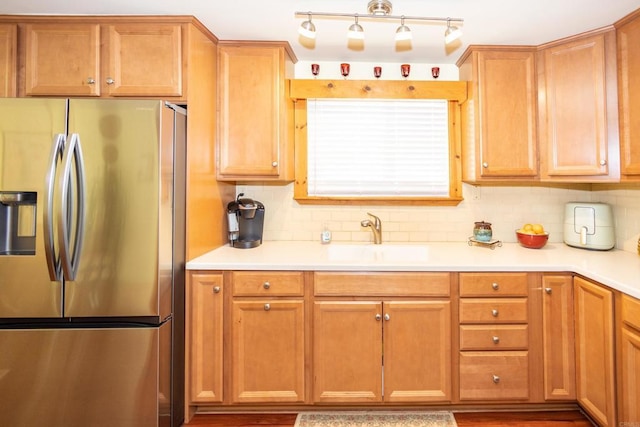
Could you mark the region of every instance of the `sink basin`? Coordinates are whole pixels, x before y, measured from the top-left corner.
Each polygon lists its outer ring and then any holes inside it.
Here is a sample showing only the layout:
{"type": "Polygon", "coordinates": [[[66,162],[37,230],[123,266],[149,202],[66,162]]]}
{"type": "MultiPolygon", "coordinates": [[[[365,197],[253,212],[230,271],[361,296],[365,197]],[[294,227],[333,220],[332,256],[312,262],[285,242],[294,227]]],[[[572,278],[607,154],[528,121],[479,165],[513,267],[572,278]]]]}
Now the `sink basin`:
{"type": "Polygon", "coordinates": [[[427,261],[429,253],[428,246],[424,245],[406,245],[384,244],[380,245],[370,244],[333,244],[326,247],[329,261],[350,261],[373,262],[412,262],[427,261]]]}

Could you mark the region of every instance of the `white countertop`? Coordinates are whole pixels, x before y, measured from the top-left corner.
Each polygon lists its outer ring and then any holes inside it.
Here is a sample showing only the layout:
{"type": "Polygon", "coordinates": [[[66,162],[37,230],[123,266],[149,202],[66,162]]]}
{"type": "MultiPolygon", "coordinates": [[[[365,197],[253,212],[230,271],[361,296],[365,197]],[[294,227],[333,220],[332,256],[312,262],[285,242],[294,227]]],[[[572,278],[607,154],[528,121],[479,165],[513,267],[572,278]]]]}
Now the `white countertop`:
{"type": "Polygon", "coordinates": [[[259,247],[248,249],[239,249],[228,246],[221,247],[188,262],[186,266],[187,270],[298,270],[331,271],[509,271],[574,272],[634,297],[640,299],[640,256],[634,253],[618,250],[596,251],[573,248],[561,243],[547,244],[543,249],[526,249],[515,243],[505,243],[492,249],[478,245],[469,246],[467,242],[435,242],[408,244],[385,243],[381,245],[341,243],[335,242],[325,245],[318,242],[266,241],[259,247]]]}

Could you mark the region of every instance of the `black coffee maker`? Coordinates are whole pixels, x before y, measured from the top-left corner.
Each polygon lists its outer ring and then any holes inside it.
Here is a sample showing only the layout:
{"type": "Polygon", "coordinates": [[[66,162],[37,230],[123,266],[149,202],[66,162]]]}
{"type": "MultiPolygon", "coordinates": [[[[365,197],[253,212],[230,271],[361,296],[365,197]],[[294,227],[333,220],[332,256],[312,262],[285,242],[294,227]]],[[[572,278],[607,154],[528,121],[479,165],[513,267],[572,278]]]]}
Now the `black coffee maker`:
{"type": "Polygon", "coordinates": [[[243,198],[244,193],[240,193],[235,201],[228,203],[227,210],[229,233],[229,242],[232,247],[241,248],[251,248],[259,246],[262,242],[265,209],[263,203],[247,198],[243,198]]]}

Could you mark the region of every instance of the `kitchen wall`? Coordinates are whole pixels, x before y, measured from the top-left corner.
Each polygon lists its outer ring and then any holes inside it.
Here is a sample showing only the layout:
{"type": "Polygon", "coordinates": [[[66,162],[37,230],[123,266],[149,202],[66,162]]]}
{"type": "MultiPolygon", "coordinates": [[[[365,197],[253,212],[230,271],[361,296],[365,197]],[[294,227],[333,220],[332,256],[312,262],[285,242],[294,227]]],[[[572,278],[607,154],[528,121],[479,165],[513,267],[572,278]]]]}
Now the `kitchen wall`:
{"type": "MultiPolygon", "coordinates": [[[[264,203],[266,209],[264,240],[286,240],[319,241],[321,232],[325,226],[332,232],[333,241],[346,242],[369,242],[372,238],[370,230],[360,227],[360,221],[367,218],[367,211],[381,217],[383,225],[383,242],[465,242],[472,233],[474,222],[484,220],[492,223],[494,238],[507,242],[516,242],[514,230],[526,223],[541,223],[550,234],[550,242],[563,242],[564,203],[572,201],[608,202],[613,207],[616,229],[616,247],[635,253],[640,232],[640,185],[580,185],[569,188],[558,186],[477,186],[463,184],[463,202],[456,206],[386,206],[300,205],[293,198],[293,185],[237,185],[237,192],[264,203]]],[[[350,79],[372,79],[373,65],[383,66],[382,79],[400,79],[400,64],[351,63],[350,79]]],[[[412,64],[410,80],[432,80],[431,67],[440,66],[440,80],[458,80],[458,73],[456,65],[412,64]]],[[[339,62],[320,62],[320,79],[341,79],[339,62]]],[[[311,78],[310,63],[296,63],[296,78],[311,78]]]]}

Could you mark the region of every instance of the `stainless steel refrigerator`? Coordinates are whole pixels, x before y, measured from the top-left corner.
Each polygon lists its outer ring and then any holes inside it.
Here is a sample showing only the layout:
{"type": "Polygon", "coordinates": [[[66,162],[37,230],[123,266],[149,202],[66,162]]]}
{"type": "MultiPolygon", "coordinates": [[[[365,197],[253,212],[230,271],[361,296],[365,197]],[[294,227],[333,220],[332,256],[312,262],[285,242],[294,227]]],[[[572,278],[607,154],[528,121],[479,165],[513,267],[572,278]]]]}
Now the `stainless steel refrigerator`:
{"type": "Polygon", "coordinates": [[[19,427],[132,426],[180,426],[184,415],[184,302],[185,156],[186,110],[175,105],[153,100],[13,99],[0,99],[0,425],[19,427]]]}

